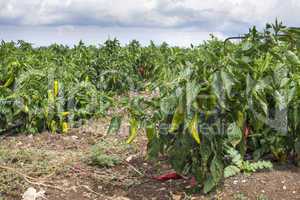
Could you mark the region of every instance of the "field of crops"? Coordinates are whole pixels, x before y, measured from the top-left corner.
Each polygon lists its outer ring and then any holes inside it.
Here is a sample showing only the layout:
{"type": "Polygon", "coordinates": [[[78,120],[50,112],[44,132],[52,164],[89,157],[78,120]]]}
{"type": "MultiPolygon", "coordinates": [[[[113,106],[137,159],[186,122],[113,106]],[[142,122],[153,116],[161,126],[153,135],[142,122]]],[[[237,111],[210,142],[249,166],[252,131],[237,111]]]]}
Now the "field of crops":
{"type": "Polygon", "coordinates": [[[116,134],[120,128],[126,114],[129,118],[130,129],[127,143],[132,143],[144,130],[148,139],[148,159],[155,159],[164,155],[178,174],[195,178],[197,184],[204,193],[209,193],[225,178],[241,173],[251,173],[263,168],[271,169],[274,162],[300,164],[300,29],[284,27],[280,22],[268,24],[262,32],[258,32],[255,27],[242,37],[231,40],[222,41],[214,37],[200,45],[186,48],[172,47],[167,44],[142,46],[136,40],[122,47],[117,39],[108,40],[101,46],[87,46],[81,42],[73,47],[54,44],[48,47],[35,48],[23,41],[13,42],[2,42],[0,46],[0,131],[1,135],[20,133],[27,134],[37,134],[44,131],[61,134],[66,134],[74,128],[82,126],[90,119],[97,119],[109,116],[111,121],[107,134],[116,134]],[[125,112],[116,112],[121,109],[125,112]]]}

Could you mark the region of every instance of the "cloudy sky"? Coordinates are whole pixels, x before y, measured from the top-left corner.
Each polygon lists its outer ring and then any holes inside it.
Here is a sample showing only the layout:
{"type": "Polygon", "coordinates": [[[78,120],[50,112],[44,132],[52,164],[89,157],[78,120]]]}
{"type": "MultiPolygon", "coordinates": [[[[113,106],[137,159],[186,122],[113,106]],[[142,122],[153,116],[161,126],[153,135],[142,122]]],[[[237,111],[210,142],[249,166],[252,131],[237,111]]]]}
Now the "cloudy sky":
{"type": "Polygon", "coordinates": [[[181,0],[0,0],[0,40],[17,40],[22,39],[33,43],[36,45],[47,45],[54,42],[72,45],[81,39],[88,44],[98,44],[109,38],[117,37],[123,44],[133,39],[137,39],[146,45],[151,39],[158,43],[165,41],[173,45],[185,46],[191,43],[198,43],[209,38],[209,34],[213,34],[221,38],[238,35],[247,32],[249,27],[255,25],[260,28],[263,28],[266,22],[273,22],[276,17],[287,25],[292,26],[300,26],[300,0],[181,0]]]}

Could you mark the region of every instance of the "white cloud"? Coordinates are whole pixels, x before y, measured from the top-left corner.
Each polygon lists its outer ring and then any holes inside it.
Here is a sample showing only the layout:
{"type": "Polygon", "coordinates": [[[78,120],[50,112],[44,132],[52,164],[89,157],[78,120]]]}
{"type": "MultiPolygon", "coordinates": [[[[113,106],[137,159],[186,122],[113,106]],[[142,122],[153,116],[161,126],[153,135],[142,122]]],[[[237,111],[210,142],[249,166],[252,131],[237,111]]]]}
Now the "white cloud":
{"type": "Polygon", "coordinates": [[[257,24],[261,25],[268,21],[273,21],[277,16],[289,23],[298,23],[300,2],[296,0],[287,0],[283,1],[277,0],[251,0],[185,0],[130,0],[126,1],[122,0],[68,0],[64,1],[58,0],[0,0],[0,21],[7,24],[26,25],[75,25],[77,24],[107,26],[126,26],[165,27],[188,26],[196,26],[200,28],[224,28],[224,25],[233,23],[238,24],[257,24]]]}
{"type": "Polygon", "coordinates": [[[246,32],[250,26],[255,25],[261,28],[268,22],[273,22],[276,17],[287,25],[296,26],[300,26],[300,21],[298,20],[300,16],[300,0],[194,0],[92,0],[67,0],[63,1],[59,0],[0,0],[0,26],[9,25],[23,27],[60,27],[83,26],[108,27],[138,28],[182,30],[194,29],[202,33],[219,33],[223,35],[234,35],[246,32]]]}

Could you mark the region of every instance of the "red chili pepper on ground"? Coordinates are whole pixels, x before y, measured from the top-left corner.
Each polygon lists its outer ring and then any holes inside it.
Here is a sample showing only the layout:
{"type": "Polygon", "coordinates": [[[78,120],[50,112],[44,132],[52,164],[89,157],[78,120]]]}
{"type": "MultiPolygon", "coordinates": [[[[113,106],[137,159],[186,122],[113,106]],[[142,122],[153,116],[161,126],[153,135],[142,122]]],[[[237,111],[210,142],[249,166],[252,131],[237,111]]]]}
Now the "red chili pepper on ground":
{"type": "Polygon", "coordinates": [[[183,177],[175,172],[172,172],[158,176],[153,177],[153,179],[160,181],[165,181],[169,180],[182,179],[183,177]]]}

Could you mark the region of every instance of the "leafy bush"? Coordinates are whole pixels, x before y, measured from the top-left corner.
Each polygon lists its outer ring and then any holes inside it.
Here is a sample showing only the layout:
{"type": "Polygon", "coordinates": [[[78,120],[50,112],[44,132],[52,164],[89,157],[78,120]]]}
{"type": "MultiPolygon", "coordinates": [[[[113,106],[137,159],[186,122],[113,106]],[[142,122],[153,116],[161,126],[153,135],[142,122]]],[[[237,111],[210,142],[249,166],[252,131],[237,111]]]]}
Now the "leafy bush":
{"type": "Polygon", "coordinates": [[[100,167],[112,167],[120,163],[121,161],[121,160],[118,156],[114,155],[110,155],[106,154],[100,149],[99,149],[96,147],[94,147],[91,154],[90,159],[90,164],[99,166],[100,167]]]}
{"type": "MultiPolygon", "coordinates": [[[[98,47],[85,45],[81,42],[72,48],[55,44],[48,47],[33,48],[30,44],[23,41],[13,42],[2,42],[0,46],[0,132],[16,131],[36,133],[44,130],[67,133],[69,128],[81,125],[84,121],[93,117],[105,116],[112,107],[127,109],[130,114],[130,129],[129,144],[137,136],[140,128],[145,128],[148,139],[148,158],[155,158],[162,154],[167,155],[174,169],[181,174],[194,176],[207,193],[217,186],[224,176],[232,175],[240,171],[251,172],[261,168],[271,168],[270,163],[262,161],[266,155],[272,155],[274,160],[284,162],[291,158],[294,162],[299,162],[300,154],[300,111],[300,69],[300,28],[289,28],[276,21],[274,25],[268,24],[263,32],[258,32],[255,27],[251,28],[248,34],[240,38],[240,42],[222,41],[214,37],[200,45],[187,48],[171,47],[164,43],[158,46],[153,43],[143,48],[136,40],[122,48],[117,39],[107,41],[98,47]],[[154,91],[146,96],[131,93],[154,91]],[[252,162],[245,160],[246,156],[251,158],[252,162]]],[[[106,155],[104,150],[99,149],[94,151],[92,160],[101,165],[114,165],[118,159],[106,155]]],[[[108,133],[115,132],[120,128],[121,118],[120,113],[115,113],[108,133]]]]}
{"type": "Polygon", "coordinates": [[[167,155],[170,163],[178,173],[194,176],[205,192],[211,191],[225,177],[236,174],[240,171],[251,172],[264,168],[272,168],[271,162],[257,161],[269,154],[273,155],[273,159],[282,162],[287,161],[289,157],[294,158],[299,158],[299,106],[299,70],[300,62],[299,58],[300,30],[296,28],[287,28],[277,22],[273,25],[267,24],[265,31],[261,33],[257,31],[255,27],[243,37],[240,43],[223,42],[214,38],[203,45],[199,57],[194,56],[181,68],[181,63],[177,63],[177,72],[167,78],[162,77],[158,85],[153,83],[153,87],[159,87],[160,94],[151,100],[145,99],[133,100],[135,109],[131,112],[132,122],[129,143],[137,135],[136,131],[137,127],[145,127],[149,141],[149,157],[157,157],[161,154],[167,155]],[[245,155],[250,155],[254,160],[254,162],[245,161],[245,155]]]}

